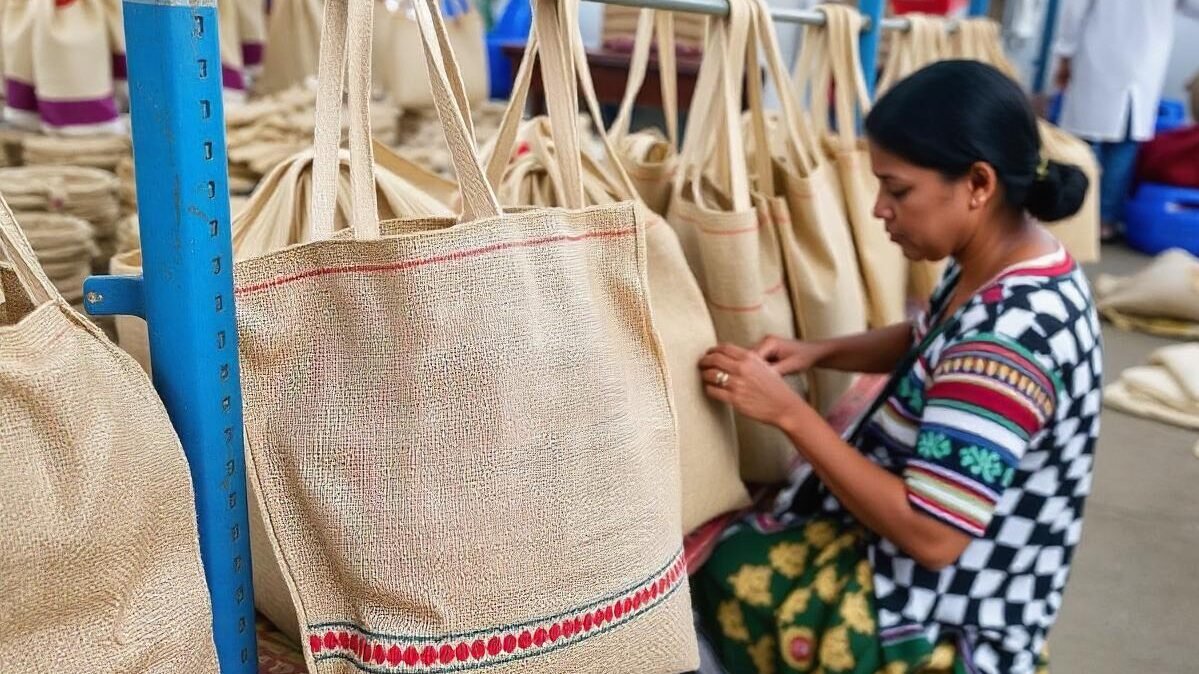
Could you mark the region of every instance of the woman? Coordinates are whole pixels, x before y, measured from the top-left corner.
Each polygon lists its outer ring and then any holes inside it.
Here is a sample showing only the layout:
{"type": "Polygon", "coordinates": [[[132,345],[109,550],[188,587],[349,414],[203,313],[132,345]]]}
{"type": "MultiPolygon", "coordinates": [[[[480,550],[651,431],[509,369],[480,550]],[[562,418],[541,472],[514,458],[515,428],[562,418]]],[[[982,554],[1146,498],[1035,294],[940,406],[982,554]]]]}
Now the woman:
{"type": "Polygon", "coordinates": [[[925,313],[909,323],[822,343],[768,339],[750,351],[726,344],[710,350],[700,364],[709,395],[751,418],[780,427],[812,467],[814,478],[784,493],[775,514],[750,518],[731,529],[693,581],[698,612],[722,659],[731,672],[973,672],[1021,674],[1034,672],[1043,657],[1047,632],[1057,616],[1090,485],[1092,453],[1099,426],[1101,359],[1098,322],[1084,275],[1057,241],[1037,223],[1072,215],[1082,204],[1088,181],[1078,168],[1040,160],[1036,118],[1019,87],[998,71],[981,63],[949,60],[917,72],[883,96],[865,122],[875,172],[881,184],[874,212],[910,260],[952,260],[925,313]],[[846,443],[781,378],[815,367],[893,375],[881,397],[846,443]]]}

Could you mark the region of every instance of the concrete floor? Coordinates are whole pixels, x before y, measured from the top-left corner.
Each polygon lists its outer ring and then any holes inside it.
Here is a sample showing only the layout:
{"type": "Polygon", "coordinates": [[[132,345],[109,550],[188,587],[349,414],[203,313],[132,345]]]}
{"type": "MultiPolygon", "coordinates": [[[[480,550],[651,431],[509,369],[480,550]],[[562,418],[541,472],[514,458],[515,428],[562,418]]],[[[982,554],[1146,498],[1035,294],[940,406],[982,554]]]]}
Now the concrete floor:
{"type": "MultiPolygon", "coordinates": [[[[1199,638],[1195,628],[1199,620],[1199,460],[1191,453],[1199,434],[1105,409],[1096,459],[1094,489],[1088,503],[1082,538],[1065,597],[1062,614],[1050,638],[1052,672],[1056,674],[1191,674],[1199,672],[1199,638]]],[[[1119,331],[1105,326],[1105,378],[1112,382],[1125,367],[1142,364],[1152,350],[1170,342],[1145,335],[1119,331]]],[[[1139,270],[1150,259],[1122,248],[1107,247],[1102,262],[1090,271],[1126,274],[1139,270]]]]}

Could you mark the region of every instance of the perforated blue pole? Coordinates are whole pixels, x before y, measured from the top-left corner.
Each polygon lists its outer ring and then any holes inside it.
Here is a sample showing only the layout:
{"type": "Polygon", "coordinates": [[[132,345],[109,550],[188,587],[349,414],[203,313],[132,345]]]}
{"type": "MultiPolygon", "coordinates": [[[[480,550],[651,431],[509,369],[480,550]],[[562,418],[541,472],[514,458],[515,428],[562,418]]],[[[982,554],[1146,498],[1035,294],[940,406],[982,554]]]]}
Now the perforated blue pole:
{"type": "Polygon", "coordinates": [[[882,19],[887,0],[861,0],[859,4],[859,10],[863,16],[869,19],[869,26],[861,35],[859,43],[861,64],[869,93],[873,98],[877,75],[877,61],[883,24],[882,19]]]}
{"type": "Polygon", "coordinates": [[[213,608],[215,640],[222,674],[252,674],[258,670],[246,498],[237,333],[234,313],[231,242],[216,0],[123,0],[144,281],[99,277],[87,283],[88,311],[97,314],[135,311],[141,303],[148,326],[154,383],[178,432],[191,469],[198,519],[201,552],[213,608]]]}

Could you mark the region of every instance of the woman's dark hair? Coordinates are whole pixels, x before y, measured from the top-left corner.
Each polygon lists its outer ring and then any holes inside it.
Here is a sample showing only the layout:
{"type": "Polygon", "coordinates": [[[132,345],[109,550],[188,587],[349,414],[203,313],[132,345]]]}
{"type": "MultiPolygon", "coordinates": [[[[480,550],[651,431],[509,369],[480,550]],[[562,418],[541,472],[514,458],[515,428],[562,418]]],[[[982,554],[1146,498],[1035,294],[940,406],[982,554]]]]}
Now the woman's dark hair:
{"type": "Polygon", "coordinates": [[[965,176],[975,162],[985,162],[994,168],[1010,206],[1024,210],[1039,220],[1049,222],[1071,216],[1081,208],[1088,186],[1088,178],[1076,165],[1041,161],[1039,131],[1034,113],[1022,89],[998,69],[976,61],[952,60],[935,63],[900,81],[879,100],[864,122],[868,137],[879,146],[913,164],[938,171],[952,180],[965,176]]]}

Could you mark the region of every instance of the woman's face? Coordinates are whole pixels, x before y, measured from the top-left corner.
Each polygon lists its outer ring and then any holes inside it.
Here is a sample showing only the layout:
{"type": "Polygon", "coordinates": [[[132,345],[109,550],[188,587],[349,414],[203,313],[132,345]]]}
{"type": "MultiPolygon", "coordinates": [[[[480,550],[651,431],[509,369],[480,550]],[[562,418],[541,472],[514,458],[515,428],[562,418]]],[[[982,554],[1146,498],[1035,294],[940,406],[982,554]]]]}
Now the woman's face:
{"type": "Polygon", "coordinates": [[[870,149],[873,171],[881,182],[873,213],[882,220],[892,240],[901,247],[905,256],[911,260],[940,260],[950,256],[968,241],[974,232],[978,207],[978,197],[970,176],[951,180],[938,171],[916,166],[870,142],[870,149]]]}

